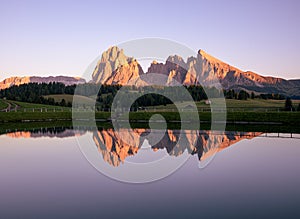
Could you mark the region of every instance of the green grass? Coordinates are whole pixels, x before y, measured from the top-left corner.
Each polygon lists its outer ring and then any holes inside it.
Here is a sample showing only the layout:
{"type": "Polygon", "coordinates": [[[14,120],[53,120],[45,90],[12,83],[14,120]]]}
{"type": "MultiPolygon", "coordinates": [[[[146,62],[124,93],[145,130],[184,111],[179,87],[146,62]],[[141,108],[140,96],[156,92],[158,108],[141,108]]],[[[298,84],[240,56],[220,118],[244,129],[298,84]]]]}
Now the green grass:
{"type": "Polygon", "coordinates": [[[72,118],[72,116],[71,112],[6,112],[1,112],[0,115],[0,122],[14,122],[31,121],[35,121],[60,120],[67,120],[72,118]]]}
{"type": "MultiPolygon", "coordinates": [[[[296,132],[300,122],[300,112],[279,112],[275,111],[271,112],[261,111],[242,111],[238,109],[242,106],[249,109],[257,107],[264,109],[270,107],[277,107],[279,108],[284,106],[284,100],[250,100],[243,101],[237,100],[227,100],[227,105],[232,108],[238,108],[234,111],[227,110],[227,127],[233,127],[232,130],[238,126],[238,130],[242,130],[242,127],[254,127],[259,124],[260,130],[268,128],[269,132],[276,129],[281,130],[287,128],[287,132],[296,132]]],[[[8,105],[4,102],[10,102],[12,106],[19,105],[18,112],[0,112],[0,124],[17,123],[26,122],[27,125],[29,121],[44,123],[59,121],[72,121],[72,115],[71,108],[56,106],[29,103],[13,101],[6,101],[0,100],[0,106],[4,107],[8,105]],[[37,109],[48,108],[48,112],[36,110],[34,112],[30,111],[33,108],[37,109]],[[54,108],[56,109],[54,113],[54,108]]],[[[162,111],[166,109],[168,111],[158,113],[163,116],[168,123],[168,128],[180,128],[180,117],[179,113],[175,111],[174,105],[169,105],[165,106],[158,106],[162,111]]],[[[158,112],[149,111],[130,112],[130,121],[133,126],[141,127],[145,128],[148,127],[149,119],[158,112]]],[[[210,129],[211,113],[208,111],[203,113],[200,109],[199,115],[201,126],[210,129]]],[[[111,112],[95,112],[95,118],[101,120],[101,125],[106,122],[110,122],[111,112]]],[[[88,117],[91,113],[81,112],[78,114],[80,119],[91,119],[88,117]]],[[[196,103],[199,108],[205,108],[209,109],[209,106],[203,101],[196,103]]],[[[71,98],[70,96],[63,96],[55,98],[59,98],[71,98]]],[[[294,105],[297,105],[300,101],[293,101],[294,105]]],[[[245,129],[247,132],[249,129],[245,129]]]]}
{"type": "MultiPolygon", "coordinates": [[[[242,122],[255,123],[259,124],[264,122],[285,124],[298,125],[300,122],[300,112],[236,112],[227,112],[227,122],[230,123],[242,122]]],[[[28,112],[20,111],[18,112],[0,112],[0,122],[18,122],[26,120],[42,121],[55,120],[72,120],[72,111],[52,112],[54,111],[42,112],[38,111],[34,112],[28,112]]],[[[148,121],[155,112],[131,112],[129,117],[132,122],[142,122],[148,123],[148,121]]],[[[164,117],[166,121],[171,122],[180,122],[180,117],[179,113],[175,112],[164,112],[159,113],[164,117]]],[[[211,120],[211,112],[199,112],[200,122],[204,122],[209,123],[211,120]]],[[[111,116],[111,112],[95,112],[95,119],[100,119],[109,120],[111,116]]],[[[77,114],[78,118],[85,119],[89,119],[90,113],[81,112],[77,114]]],[[[218,113],[215,114],[218,116],[218,113]]]]}
{"type": "MultiPolygon", "coordinates": [[[[235,111],[233,112],[242,111],[264,111],[262,112],[269,111],[277,111],[282,110],[284,106],[285,100],[274,100],[252,99],[244,100],[226,99],[226,104],[228,112],[235,111]]],[[[15,103],[18,105],[20,110],[24,109],[35,108],[43,108],[52,109],[56,108],[57,109],[59,108],[68,109],[65,107],[49,105],[37,104],[23,102],[13,101],[8,100],[12,105],[13,108],[15,103]]],[[[177,110],[174,104],[169,104],[165,106],[161,105],[159,106],[147,107],[147,111],[154,111],[170,112],[174,112],[177,110]]],[[[62,99],[65,99],[66,102],[72,102],[73,98],[73,95],[67,95],[49,95],[44,97],[49,97],[54,98],[56,102],[61,102],[62,99]]],[[[210,111],[210,105],[205,103],[205,101],[195,102],[199,111],[210,111]]],[[[94,104],[94,100],[88,97],[82,96],[77,96],[77,97],[81,104],[92,105],[94,104]]],[[[7,104],[2,100],[0,100],[0,109],[3,109],[7,107],[7,104]]],[[[293,104],[296,109],[300,101],[300,100],[293,100],[293,104]]],[[[179,103],[180,106],[184,103],[179,103]]]]}
{"type": "MultiPolygon", "coordinates": [[[[33,131],[45,129],[49,129],[59,127],[57,128],[61,129],[65,127],[68,128],[72,128],[72,121],[52,121],[50,122],[35,122],[13,123],[0,123],[0,134],[4,134],[17,131],[33,131]]],[[[263,125],[250,125],[228,124],[226,127],[226,131],[231,131],[254,132],[278,133],[300,133],[300,126],[280,125],[275,126],[263,125]]],[[[114,128],[113,127],[112,123],[97,123],[98,130],[114,128]]],[[[149,128],[143,123],[132,123],[131,126],[133,128],[149,128]]],[[[91,127],[83,122],[77,127],[81,130],[91,130],[91,127]]],[[[176,123],[169,125],[167,129],[181,129],[180,124],[176,123]]],[[[201,130],[211,130],[210,124],[201,124],[201,130]]]]}
{"type": "MultiPolygon", "coordinates": [[[[229,112],[227,115],[227,121],[226,130],[237,131],[248,131],[277,132],[287,132],[300,133],[299,122],[300,124],[300,112],[270,112],[266,113],[258,112],[229,112]],[[268,124],[273,123],[275,124],[268,124]]],[[[35,124],[37,127],[43,124],[41,127],[47,126],[51,126],[58,123],[60,124],[64,123],[69,125],[72,124],[72,112],[0,112],[0,126],[4,129],[8,128],[12,130],[17,127],[24,128],[32,128],[31,124],[35,124]]],[[[130,122],[132,127],[149,128],[149,119],[156,113],[152,112],[132,112],[130,115],[130,122]]],[[[164,112],[160,114],[168,121],[168,129],[181,129],[180,114],[173,112],[164,112]]],[[[111,114],[108,112],[95,112],[95,118],[103,120],[103,122],[97,122],[98,126],[105,127],[110,127],[113,125],[110,121],[111,114]]],[[[201,124],[199,128],[209,130],[211,125],[210,123],[211,115],[209,112],[200,112],[199,115],[201,124]]],[[[77,115],[83,120],[76,123],[80,124],[82,123],[88,126],[94,124],[84,120],[89,118],[90,113],[81,112],[77,115]]]]}
{"type": "MultiPolygon", "coordinates": [[[[6,123],[0,123],[0,134],[3,134],[11,132],[20,131],[31,131],[31,130],[35,131],[39,129],[46,129],[59,127],[57,128],[61,129],[65,127],[68,128],[72,128],[72,121],[52,121],[50,122],[24,122],[12,123],[14,122],[6,123]]],[[[286,124],[284,125],[273,125],[273,126],[261,124],[259,125],[255,125],[247,124],[249,125],[237,124],[227,124],[225,130],[228,131],[256,132],[277,133],[300,133],[300,127],[286,124]]],[[[91,126],[91,124],[83,122],[81,122],[76,125],[76,129],[78,128],[84,130],[94,130],[94,126],[91,126]]],[[[114,128],[111,122],[99,122],[97,124],[98,130],[114,128]]],[[[148,124],[142,123],[131,123],[131,128],[149,128],[148,124]]],[[[176,129],[181,129],[181,123],[170,123],[167,128],[172,130],[176,129]]],[[[211,130],[211,125],[205,123],[200,125],[200,130],[211,130]]]]}
{"type": "MultiPolygon", "coordinates": [[[[226,99],[226,106],[228,111],[276,111],[280,110],[284,108],[285,100],[272,100],[256,99],[240,100],[230,99],[226,99]]],[[[166,106],[160,105],[161,106],[146,107],[147,109],[151,111],[155,109],[155,110],[160,111],[175,111],[176,109],[175,105],[173,104],[167,104],[166,106]]],[[[199,101],[201,102],[196,102],[196,105],[199,111],[205,110],[209,110],[210,109],[210,105],[205,103],[205,101],[199,101]]],[[[293,105],[296,109],[300,101],[300,100],[293,100],[293,105]]],[[[214,100],[218,103],[219,101],[218,99],[214,100]]],[[[182,105],[180,102],[178,105],[182,105]]]]}
{"type": "MultiPolygon", "coordinates": [[[[45,121],[71,121],[72,119],[72,112],[70,111],[58,111],[54,112],[52,111],[44,112],[46,111],[40,112],[41,111],[30,112],[19,111],[15,112],[0,112],[0,123],[11,122],[21,122],[36,121],[40,122],[45,121]]],[[[98,112],[96,113],[95,114],[95,118],[98,119],[103,119],[107,120],[109,119],[111,114],[108,112],[98,112]]],[[[90,113],[82,112],[77,113],[79,119],[90,119],[90,113]]]]}
{"type": "Polygon", "coordinates": [[[15,104],[19,106],[19,110],[28,109],[32,109],[34,108],[39,109],[43,108],[50,109],[69,109],[68,107],[64,107],[51,105],[39,104],[23,102],[15,101],[8,100],[7,102],[11,103],[12,105],[16,105],[15,104]]]}
{"type": "MultiPolygon", "coordinates": [[[[71,95],[65,94],[60,94],[58,95],[48,95],[43,97],[46,98],[52,98],[56,101],[54,102],[61,102],[63,98],[67,103],[70,102],[72,103],[73,101],[73,97],[75,96],[71,95]]],[[[81,104],[85,104],[90,105],[95,103],[95,101],[91,98],[84,96],[76,95],[76,100],[80,102],[81,104]]]]}
{"type": "MultiPolygon", "coordinates": [[[[251,111],[279,111],[284,108],[285,100],[274,100],[252,99],[244,100],[226,99],[226,104],[228,112],[235,111],[233,112],[242,111],[246,111],[244,112],[251,111]]],[[[12,104],[12,108],[14,108],[15,104],[19,106],[19,110],[36,108],[37,109],[44,108],[49,109],[60,108],[66,109],[66,107],[56,106],[50,105],[36,104],[24,102],[13,101],[9,100],[5,101],[0,99],[0,110],[4,109],[8,106],[6,102],[10,102],[12,104]]],[[[161,105],[157,106],[146,107],[148,112],[149,111],[174,112],[177,110],[174,104],[169,104],[165,106],[161,105]]],[[[54,98],[55,102],[60,102],[63,98],[67,103],[73,101],[73,95],[62,94],[60,95],[48,95],[43,97],[48,98],[54,98]]],[[[94,100],[91,98],[83,96],[76,96],[77,100],[82,104],[89,106],[90,105],[94,105],[94,100]]],[[[199,111],[210,111],[210,105],[205,103],[205,101],[195,102],[199,111]]],[[[300,101],[300,100],[293,100],[293,104],[296,109],[300,101]]],[[[185,103],[179,103],[180,106],[185,103]]],[[[218,99],[215,101],[218,102],[218,99]]]]}
{"type": "Polygon", "coordinates": [[[67,102],[72,102],[73,100],[73,95],[63,94],[60,94],[56,95],[47,95],[43,97],[46,98],[53,98],[55,102],[61,102],[62,98],[63,99],[67,102]]]}
{"type": "Polygon", "coordinates": [[[227,115],[227,121],[230,122],[235,122],[239,121],[243,122],[264,123],[264,122],[275,123],[279,123],[293,125],[298,126],[300,122],[300,112],[228,112],[227,115]]]}
{"type": "Polygon", "coordinates": [[[0,110],[5,109],[9,106],[8,105],[4,100],[0,99],[0,110]]]}
{"type": "MultiPolygon", "coordinates": [[[[227,122],[230,123],[242,122],[251,123],[276,123],[287,124],[298,125],[300,122],[300,112],[227,112],[227,122]]],[[[155,112],[136,112],[134,113],[130,113],[130,120],[135,122],[140,121],[144,121],[142,120],[148,121],[155,112]]],[[[168,121],[180,121],[180,114],[173,112],[162,112],[161,115],[168,121]]],[[[211,112],[199,112],[200,122],[211,122],[211,112]]],[[[216,117],[218,117],[218,113],[215,113],[216,117]]]]}
{"type": "MultiPolygon", "coordinates": [[[[226,103],[227,107],[236,108],[236,107],[255,108],[263,107],[270,108],[274,107],[277,108],[283,108],[285,103],[285,100],[271,100],[257,99],[239,100],[230,99],[226,99],[226,103]]],[[[300,102],[300,100],[294,100],[293,102],[294,106],[298,105],[300,102]]]]}

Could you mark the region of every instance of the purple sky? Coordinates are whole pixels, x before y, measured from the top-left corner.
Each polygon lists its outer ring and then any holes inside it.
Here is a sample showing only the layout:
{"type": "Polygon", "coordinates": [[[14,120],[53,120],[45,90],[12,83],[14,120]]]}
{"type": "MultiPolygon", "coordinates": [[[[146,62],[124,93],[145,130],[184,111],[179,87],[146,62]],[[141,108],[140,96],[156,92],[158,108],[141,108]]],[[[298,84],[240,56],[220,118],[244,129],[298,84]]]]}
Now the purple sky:
{"type": "Polygon", "coordinates": [[[296,0],[278,0],[224,1],[163,1],[111,1],[29,1],[1,0],[0,13],[0,25],[1,29],[0,40],[1,44],[0,55],[0,80],[10,76],[33,75],[65,75],[80,76],[92,60],[110,46],[132,39],[147,37],[160,37],[176,41],[185,45],[196,51],[201,48],[210,54],[243,70],[251,70],[264,75],[269,75],[287,78],[299,78],[300,60],[299,62],[300,40],[300,3],[296,0]]]}

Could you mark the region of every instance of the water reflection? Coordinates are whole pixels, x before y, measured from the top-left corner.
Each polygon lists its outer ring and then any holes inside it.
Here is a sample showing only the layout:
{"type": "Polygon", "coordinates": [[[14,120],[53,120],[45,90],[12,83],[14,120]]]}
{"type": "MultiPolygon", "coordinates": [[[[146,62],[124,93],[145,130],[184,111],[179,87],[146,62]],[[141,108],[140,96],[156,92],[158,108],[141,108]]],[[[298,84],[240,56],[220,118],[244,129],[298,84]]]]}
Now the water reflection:
{"type": "MultiPolygon", "coordinates": [[[[155,130],[153,138],[147,139],[153,152],[160,150],[165,150],[170,156],[174,156],[176,157],[181,155],[186,151],[192,155],[197,155],[199,160],[202,161],[210,157],[214,154],[244,139],[251,139],[261,135],[261,132],[225,132],[185,130],[182,136],[181,143],[177,145],[180,134],[180,130],[169,130],[165,131],[162,140],[156,144],[152,144],[153,139],[155,139],[155,134],[160,135],[161,130],[155,130]]],[[[126,158],[137,154],[145,140],[144,136],[149,134],[150,130],[146,129],[134,129],[133,132],[127,129],[118,130],[126,134],[122,134],[122,139],[118,136],[114,130],[110,129],[108,130],[103,130],[93,133],[93,139],[97,146],[99,153],[101,153],[105,161],[113,166],[117,166],[124,162],[126,158]],[[132,142],[132,144],[128,144],[123,142],[132,142]]]]}
{"type": "MultiPolygon", "coordinates": [[[[11,132],[0,137],[1,141],[0,150],[1,193],[0,204],[1,218],[40,218],[44,217],[53,218],[58,216],[66,218],[79,218],[86,214],[88,218],[120,218],[126,215],[140,215],[146,212],[149,218],[173,217],[186,218],[194,218],[194,212],[188,209],[198,209],[202,216],[210,218],[228,217],[234,215],[238,218],[278,218],[278,214],[288,218],[299,218],[298,204],[300,200],[299,154],[300,154],[299,134],[281,134],[279,139],[277,133],[265,134],[246,132],[229,132],[216,136],[216,140],[222,139],[223,144],[215,150],[219,151],[231,145],[236,145],[227,150],[223,150],[203,172],[196,168],[198,158],[196,154],[190,159],[174,174],[162,180],[146,184],[136,185],[121,183],[104,176],[93,169],[82,155],[76,144],[76,138],[83,138],[87,137],[94,143],[92,137],[100,138],[102,135],[108,144],[110,134],[113,146],[115,140],[120,143],[120,139],[114,139],[115,134],[111,129],[92,131],[85,128],[74,131],[84,133],[79,137],[58,138],[69,132],[74,132],[71,128],[49,129],[20,130],[18,135],[11,132]],[[115,205],[115,199],[110,197],[117,197],[119,202],[118,211],[112,210],[115,205]],[[41,138],[28,139],[22,138],[28,136],[40,134],[41,138]],[[56,133],[56,138],[49,138],[49,134],[56,133]],[[241,140],[254,136],[253,140],[241,140]],[[188,210],[184,211],[179,205],[183,206],[188,210]],[[290,137],[299,137],[291,140],[290,137]]],[[[168,156],[177,160],[184,156],[179,154],[178,157],[169,156],[167,146],[176,140],[177,130],[170,130],[164,138],[166,146],[162,144],[149,147],[149,151],[156,155],[163,152],[168,156]]],[[[136,153],[125,158],[124,164],[120,162],[118,168],[108,164],[102,157],[102,153],[97,152],[96,144],[91,144],[99,159],[108,166],[116,170],[121,170],[132,159],[139,157],[143,159],[144,146],[137,145],[132,149],[137,149],[136,153]]],[[[149,130],[143,129],[137,129],[134,136],[140,136],[149,130]]],[[[104,147],[106,154],[118,154],[114,150],[104,147]]],[[[201,159],[205,159],[208,148],[204,145],[201,159]]],[[[198,131],[204,138],[212,131],[198,131]]],[[[188,146],[186,150],[191,151],[188,146]]]]}
{"type": "Polygon", "coordinates": [[[251,139],[255,137],[260,136],[263,132],[240,132],[228,131],[222,132],[206,130],[186,130],[180,133],[180,130],[152,130],[152,134],[149,139],[150,129],[121,129],[117,132],[113,129],[106,129],[94,131],[85,127],[73,129],[72,127],[59,127],[57,128],[46,128],[27,131],[18,131],[7,133],[6,136],[13,138],[40,138],[44,137],[55,138],[64,138],[84,135],[88,133],[92,134],[95,146],[105,162],[115,167],[119,166],[125,162],[125,160],[138,154],[143,149],[143,145],[148,145],[147,149],[156,154],[159,151],[165,151],[170,156],[178,157],[186,151],[191,155],[196,155],[200,162],[207,159],[216,153],[244,139],[251,139]],[[161,140],[157,143],[156,140],[160,136],[162,136],[161,140]],[[118,133],[122,133],[121,138],[118,133]],[[179,144],[179,138],[181,138],[179,144]]]}

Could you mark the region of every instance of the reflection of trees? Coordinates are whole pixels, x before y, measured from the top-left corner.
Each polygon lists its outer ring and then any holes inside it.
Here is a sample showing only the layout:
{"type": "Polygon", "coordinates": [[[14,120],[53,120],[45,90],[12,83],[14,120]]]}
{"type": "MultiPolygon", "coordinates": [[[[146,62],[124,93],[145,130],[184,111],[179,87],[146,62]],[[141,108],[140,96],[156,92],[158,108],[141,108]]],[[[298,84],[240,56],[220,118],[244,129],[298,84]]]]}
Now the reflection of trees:
{"type": "Polygon", "coordinates": [[[62,138],[78,136],[84,135],[87,131],[83,129],[84,130],[76,130],[69,127],[56,127],[54,128],[43,128],[25,131],[17,131],[6,133],[6,137],[7,136],[14,138],[39,138],[43,137],[58,138],[62,138]]]}

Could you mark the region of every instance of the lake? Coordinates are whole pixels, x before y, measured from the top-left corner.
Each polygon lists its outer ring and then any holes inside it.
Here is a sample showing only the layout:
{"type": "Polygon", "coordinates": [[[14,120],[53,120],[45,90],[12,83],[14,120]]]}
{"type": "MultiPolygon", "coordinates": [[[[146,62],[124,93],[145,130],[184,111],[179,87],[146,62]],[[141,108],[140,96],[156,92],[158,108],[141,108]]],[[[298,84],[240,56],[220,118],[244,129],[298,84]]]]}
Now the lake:
{"type": "Polygon", "coordinates": [[[143,218],[188,218],[215,217],[230,218],[299,218],[300,188],[300,134],[293,134],[250,132],[221,132],[186,130],[170,130],[164,131],[154,130],[151,137],[147,129],[122,130],[102,129],[95,131],[60,127],[53,129],[38,129],[27,131],[10,131],[0,136],[0,178],[1,182],[0,193],[0,218],[143,218]],[[160,137],[161,141],[155,142],[160,137]]]}

